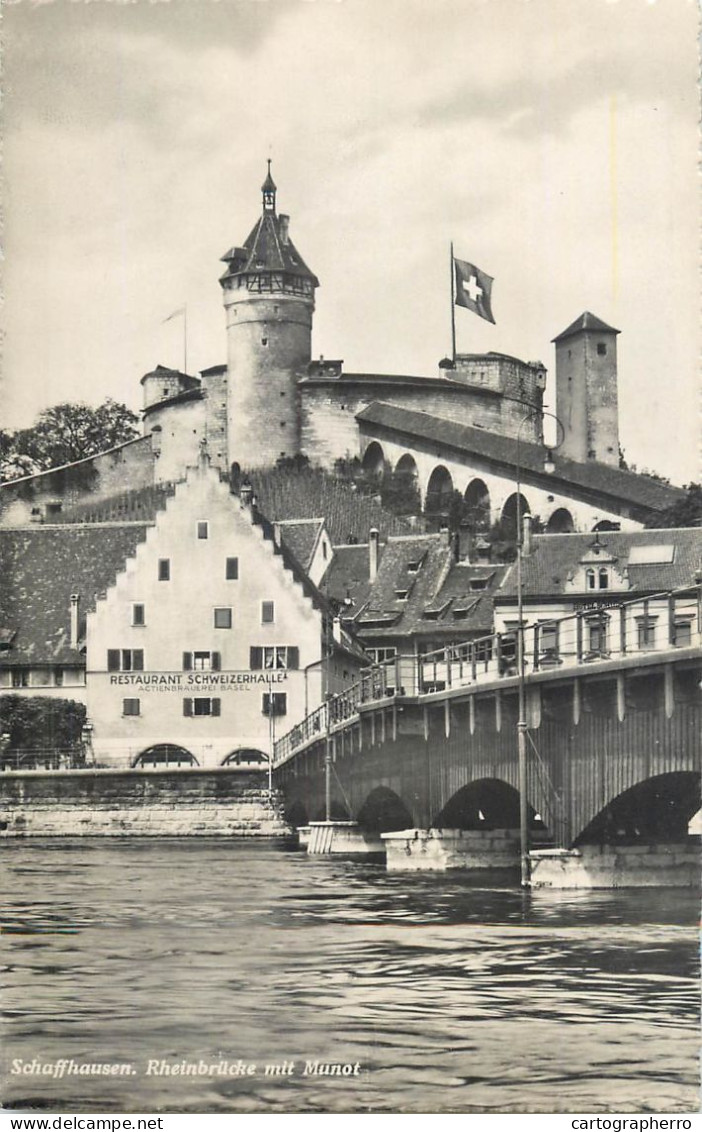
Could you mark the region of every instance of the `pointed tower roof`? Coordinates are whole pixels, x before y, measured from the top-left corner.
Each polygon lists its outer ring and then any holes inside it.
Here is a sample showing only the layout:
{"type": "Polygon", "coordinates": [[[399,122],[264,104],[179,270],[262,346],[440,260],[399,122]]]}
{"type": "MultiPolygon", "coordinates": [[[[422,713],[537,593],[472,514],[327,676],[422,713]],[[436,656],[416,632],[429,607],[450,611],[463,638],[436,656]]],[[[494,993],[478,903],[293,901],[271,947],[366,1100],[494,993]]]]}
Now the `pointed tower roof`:
{"type": "Polygon", "coordinates": [[[619,334],[619,330],[610,326],[589,311],[585,312],[556,337],[552,340],[554,343],[559,342],[576,335],[584,331],[619,334]]]}
{"type": "Polygon", "coordinates": [[[221,258],[228,266],[220,282],[235,275],[244,274],[256,274],[260,272],[282,272],[309,280],[315,288],[319,285],[317,277],[310,271],[289,237],[289,216],[276,213],[276,196],[277,188],[271,174],[269,159],[267,176],[261,188],[263,201],[261,215],[242,246],[229,249],[221,258]]]}

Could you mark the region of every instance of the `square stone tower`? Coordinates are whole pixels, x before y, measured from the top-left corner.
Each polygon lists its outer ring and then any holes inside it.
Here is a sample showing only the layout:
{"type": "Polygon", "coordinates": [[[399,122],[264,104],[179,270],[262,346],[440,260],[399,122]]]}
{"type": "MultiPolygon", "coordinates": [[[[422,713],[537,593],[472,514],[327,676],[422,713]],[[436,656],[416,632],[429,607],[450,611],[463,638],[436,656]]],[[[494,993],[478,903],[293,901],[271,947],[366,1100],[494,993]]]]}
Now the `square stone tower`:
{"type": "Polygon", "coordinates": [[[619,451],[616,337],[620,332],[587,311],[553,340],[556,347],[556,411],[566,433],[559,449],[563,455],[580,462],[594,461],[619,467],[619,451]]]}

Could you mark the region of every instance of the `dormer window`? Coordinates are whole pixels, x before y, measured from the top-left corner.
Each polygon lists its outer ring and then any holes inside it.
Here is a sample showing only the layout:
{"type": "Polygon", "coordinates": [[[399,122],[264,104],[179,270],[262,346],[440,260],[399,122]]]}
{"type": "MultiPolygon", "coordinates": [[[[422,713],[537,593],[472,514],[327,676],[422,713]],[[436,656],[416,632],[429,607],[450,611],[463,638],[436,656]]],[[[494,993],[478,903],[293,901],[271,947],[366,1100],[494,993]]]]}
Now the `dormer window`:
{"type": "Polygon", "coordinates": [[[600,568],[598,573],[599,587],[601,589],[609,589],[609,574],[607,568],[600,568]]]}
{"type": "Polygon", "coordinates": [[[586,571],[586,586],[588,590],[594,590],[596,587],[596,577],[594,569],[591,568],[586,571]]]}

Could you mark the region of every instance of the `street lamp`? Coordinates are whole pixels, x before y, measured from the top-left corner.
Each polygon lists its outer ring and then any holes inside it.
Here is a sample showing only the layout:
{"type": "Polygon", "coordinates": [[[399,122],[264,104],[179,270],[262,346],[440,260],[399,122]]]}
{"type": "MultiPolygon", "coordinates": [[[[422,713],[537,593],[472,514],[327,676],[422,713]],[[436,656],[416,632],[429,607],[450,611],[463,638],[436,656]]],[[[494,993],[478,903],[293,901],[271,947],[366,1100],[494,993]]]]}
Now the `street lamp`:
{"type": "Polygon", "coordinates": [[[521,500],[521,432],[524,425],[536,415],[547,416],[555,420],[559,431],[556,444],[551,448],[546,448],[543,469],[549,475],[555,472],[553,450],[563,442],[565,431],[561,422],[554,414],[531,409],[523,418],[518,426],[516,438],[516,462],[517,588],[518,616],[517,640],[518,654],[518,714],[517,729],[519,812],[520,820],[520,878],[523,889],[529,887],[529,852],[527,759],[526,744],[527,723],[526,716],[525,656],[524,638],[522,562],[523,556],[523,522],[521,500]]]}

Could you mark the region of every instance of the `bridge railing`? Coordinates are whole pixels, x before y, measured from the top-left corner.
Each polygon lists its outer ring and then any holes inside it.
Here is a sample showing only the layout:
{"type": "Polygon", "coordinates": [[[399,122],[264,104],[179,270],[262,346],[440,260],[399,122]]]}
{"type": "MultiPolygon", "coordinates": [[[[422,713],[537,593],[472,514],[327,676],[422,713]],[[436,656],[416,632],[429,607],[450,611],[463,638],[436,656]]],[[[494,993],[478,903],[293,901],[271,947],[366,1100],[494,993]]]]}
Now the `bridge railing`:
{"type": "Polygon", "coordinates": [[[365,669],[357,682],[323,704],[275,742],[273,766],[279,765],[314,739],[332,732],[358,717],[360,707],[398,696],[420,696],[517,676],[521,635],[525,675],[584,666],[595,661],[614,661],[676,648],[702,648],[702,587],[689,587],[625,601],[600,594],[572,615],[540,619],[532,624],[509,623],[501,632],[463,642],[452,642],[421,655],[402,655],[365,669]]]}

